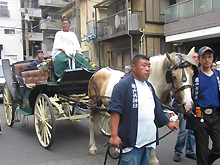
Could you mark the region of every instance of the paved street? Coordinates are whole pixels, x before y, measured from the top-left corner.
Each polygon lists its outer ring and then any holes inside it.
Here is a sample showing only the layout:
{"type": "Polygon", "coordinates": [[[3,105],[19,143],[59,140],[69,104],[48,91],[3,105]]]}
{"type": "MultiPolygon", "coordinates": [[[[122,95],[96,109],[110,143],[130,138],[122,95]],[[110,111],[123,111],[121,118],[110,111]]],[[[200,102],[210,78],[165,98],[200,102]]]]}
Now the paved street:
{"type": "MultiPolygon", "coordinates": [[[[98,149],[99,155],[95,156],[90,156],[88,150],[89,138],[89,134],[88,123],[87,119],[83,119],[78,125],[73,123],[69,121],[56,121],[56,137],[54,143],[51,148],[47,150],[40,146],[36,135],[33,121],[33,117],[29,117],[29,126],[21,129],[21,123],[15,123],[13,127],[11,128],[6,125],[5,118],[3,111],[3,107],[0,103],[0,115],[2,127],[2,133],[0,136],[0,165],[28,165],[32,164],[39,165],[58,165],[62,164],[83,165],[103,165],[106,148],[101,145],[108,141],[108,138],[101,135],[100,131],[96,131],[96,142],[98,149]]],[[[195,165],[195,161],[189,159],[182,156],[181,162],[177,163],[173,161],[173,149],[175,144],[177,133],[173,133],[161,141],[156,151],[159,160],[161,165],[195,165]]],[[[118,163],[114,160],[108,157],[108,165],[114,165],[118,163]]],[[[161,136],[169,131],[165,127],[159,130],[161,136]]],[[[219,160],[216,164],[220,164],[219,160]]]]}

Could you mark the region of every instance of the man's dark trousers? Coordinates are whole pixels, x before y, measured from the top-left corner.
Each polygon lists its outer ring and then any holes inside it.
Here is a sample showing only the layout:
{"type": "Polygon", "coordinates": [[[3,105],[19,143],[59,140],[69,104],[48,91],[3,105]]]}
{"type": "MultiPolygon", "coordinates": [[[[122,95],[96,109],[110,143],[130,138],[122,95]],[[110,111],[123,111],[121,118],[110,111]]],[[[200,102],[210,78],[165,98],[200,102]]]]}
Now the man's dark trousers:
{"type": "Polygon", "coordinates": [[[204,113],[203,112],[203,116],[204,122],[201,122],[201,118],[196,118],[197,128],[197,129],[198,130],[194,131],[196,142],[196,143],[197,165],[211,165],[214,161],[220,157],[220,115],[220,111],[219,109],[208,115],[204,113]],[[209,138],[209,134],[213,144],[212,143],[212,148],[210,151],[208,148],[209,138]],[[207,161],[208,159],[208,163],[207,161]]]}

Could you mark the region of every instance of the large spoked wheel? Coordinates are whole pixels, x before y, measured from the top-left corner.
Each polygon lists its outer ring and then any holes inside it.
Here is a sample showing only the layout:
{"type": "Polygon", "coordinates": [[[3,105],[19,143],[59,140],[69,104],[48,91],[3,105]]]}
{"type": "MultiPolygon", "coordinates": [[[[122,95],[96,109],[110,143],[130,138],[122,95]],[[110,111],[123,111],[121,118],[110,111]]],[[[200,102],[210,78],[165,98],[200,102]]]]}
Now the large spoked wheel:
{"type": "Polygon", "coordinates": [[[100,116],[99,114],[100,118],[97,123],[97,124],[101,131],[104,135],[110,137],[111,134],[109,125],[110,119],[110,114],[107,112],[103,112],[105,113],[101,113],[100,116]]]}
{"type": "Polygon", "coordinates": [[[51,103],[47,95],[45,94],[39,94],[37,98],[35,104],[34,116],[35,120],[35,128],[38,139],[40,143],[44,148],[48,148],[53,144],[55,133],[55,120],[53,108],[51,103]]]}
{"type": "Polygon", "coordinates": [[[6,120],[8,126],[12,127],[13,123],[14,124],[13,120],[14,122],[15,106],[13,102],[11,94],[6,83],[4,85],[3,97],[4,95],[3,99],[4,109],[6,120]]]}

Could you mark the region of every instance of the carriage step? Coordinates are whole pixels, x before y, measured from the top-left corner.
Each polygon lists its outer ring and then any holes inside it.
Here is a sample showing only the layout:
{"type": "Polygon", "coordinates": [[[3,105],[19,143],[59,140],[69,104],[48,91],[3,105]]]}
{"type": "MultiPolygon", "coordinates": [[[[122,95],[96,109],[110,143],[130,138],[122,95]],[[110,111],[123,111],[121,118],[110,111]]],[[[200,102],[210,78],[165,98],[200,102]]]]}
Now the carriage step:
{"type": "Polygon", "coordinates": [[[33,115],[32,109],[29,107],[25,107],[21,109],[16,109],[17,111],[26,116],[33,115]]]}

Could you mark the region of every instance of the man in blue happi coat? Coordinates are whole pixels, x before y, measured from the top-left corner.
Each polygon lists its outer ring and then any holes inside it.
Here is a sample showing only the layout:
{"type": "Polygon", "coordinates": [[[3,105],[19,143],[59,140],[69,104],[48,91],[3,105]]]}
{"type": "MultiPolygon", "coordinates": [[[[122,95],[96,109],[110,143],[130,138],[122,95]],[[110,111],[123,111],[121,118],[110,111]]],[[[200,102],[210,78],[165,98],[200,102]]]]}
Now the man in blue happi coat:
{"type": "Polygon", "coordinates": [[[121,80],[114,88],[112,93],[111,100],[109,103],[108,112],[111,113],[111,117],[110,121],[111,131],[110,146],[119,148],[120,142],[127,147],[123,151],[120,164],[125,165],[150,165],[149,156],[152,148],[156,148],[156,142],[148,146],[144,146],[144,145],[157,139],[158,137],[158,128],[166,125],[171,129],[178,128],[178,122],[170,122],[164,113],[155,94],[153,87],[147,80],[149,76],[150,72],[150,65],[149,58],[143,55],[136,55],[133,59],[132,66],[131,64],[132,73],[127,77],[121,80]]]}
{"type": "Polygon", "coordinates": [[[194,130],[196,145],[197,165],[212,165],[214,161],[220,157],[220,102],[219,104],[220,99],[219,95],[220,89],[220,81],[219,79],[220,75],[219,71],[211,68],[212,63],[214,58],[213,55],[214,51],[208,46],[204,46],[200,48],[198,53],[201,66],[199,69],[199,74],[197,78],[195,78],[194,86],[195,86],[193,94],[194,103],[194,107],[193,112],[195,116],[191,116],[190,118],[187,118],[187,123],[186,128],[189,129],[194,130]],[[212,149],[208,149],[210,137],[212,142],[212,149]]]}

